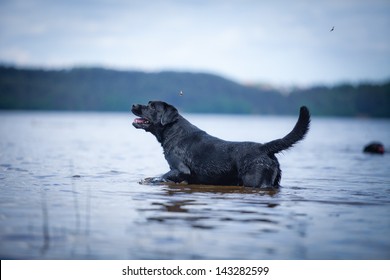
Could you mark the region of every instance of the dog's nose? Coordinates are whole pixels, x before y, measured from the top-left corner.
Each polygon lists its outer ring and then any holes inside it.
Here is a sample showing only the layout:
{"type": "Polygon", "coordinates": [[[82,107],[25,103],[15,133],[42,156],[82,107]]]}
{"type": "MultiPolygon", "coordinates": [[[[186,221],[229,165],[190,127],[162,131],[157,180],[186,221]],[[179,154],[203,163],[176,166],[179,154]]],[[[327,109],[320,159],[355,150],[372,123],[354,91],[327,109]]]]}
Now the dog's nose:
{"type": "Polygon", "coordinates": [[[143,109],[143,105],[137,104],[133,104],[131,110],[132,112],[136,114],[140,114],[141,113],[143,109]]]}

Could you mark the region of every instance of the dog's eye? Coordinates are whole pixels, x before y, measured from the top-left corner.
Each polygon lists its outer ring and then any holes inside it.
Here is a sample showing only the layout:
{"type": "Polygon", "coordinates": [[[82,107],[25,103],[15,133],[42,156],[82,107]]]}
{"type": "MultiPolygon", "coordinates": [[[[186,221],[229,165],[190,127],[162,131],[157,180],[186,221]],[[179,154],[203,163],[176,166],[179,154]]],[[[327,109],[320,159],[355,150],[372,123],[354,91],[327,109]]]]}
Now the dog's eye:
{"type": "Polygon", "coordinates": [[[150,103],[149,106],[151,109],[155,110],[155,104],[154,103],[150,103]]]}

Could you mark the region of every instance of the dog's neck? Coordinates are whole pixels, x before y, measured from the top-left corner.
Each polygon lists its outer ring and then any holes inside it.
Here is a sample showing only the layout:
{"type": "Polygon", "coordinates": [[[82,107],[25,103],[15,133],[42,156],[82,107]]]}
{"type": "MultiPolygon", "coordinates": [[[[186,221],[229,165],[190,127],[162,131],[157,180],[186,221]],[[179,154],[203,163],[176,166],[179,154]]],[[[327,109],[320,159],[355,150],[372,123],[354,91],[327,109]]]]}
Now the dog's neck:
{"type": "Polygon", "coordinates": [[[167,140],[167,139],[170,135],[169,131],[171,131],[171,127],[172,127],[174,123],[170,123],[153,131],[150,131],[156,138],[159,143],[163,146],[164,146],[164,144],[167,140]]]}
{"type": "Polygon", "coordinates": [[[159,132],[159,133],[154,134],[159,142],[160,142],[164,150],[173,148],[173,144],[171,143],[177,143],[176,141],[172,141],[173,139],[178,138],[186,137],[187,136],[193,132],[200,131],[197,127],[193,125],[183,117],[179,116],[177,120],[175,122],[165,125],[159,132]],[[185,126],[184,123],[188,123],[185,126]]]}

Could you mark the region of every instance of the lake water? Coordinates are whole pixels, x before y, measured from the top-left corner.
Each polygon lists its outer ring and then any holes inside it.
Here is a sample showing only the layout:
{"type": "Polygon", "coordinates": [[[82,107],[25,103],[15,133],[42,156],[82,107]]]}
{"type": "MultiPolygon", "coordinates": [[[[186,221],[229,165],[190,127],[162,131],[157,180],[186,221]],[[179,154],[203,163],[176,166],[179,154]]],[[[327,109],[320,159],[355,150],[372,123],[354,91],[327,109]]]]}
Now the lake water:
{"type": "MultiPolygon", "coordinates": [[[[142,185],[138,183],[141,179],[162,174],[168,170],[160,146],[152,135],[131,127],[133,116],[127,113],[0,112],[0,259],[390,259],[390,155],[369,155],[361,153],[363,146],[373,140],[379,140],[388,145],[390,140],[390,120],[351,119],[345,118],[314,118],[307,138],[290,150],[278,155],[283,173],[281,189],[276,193],[240,187],[142,185]]],[[[191,122],[215,136],[229,140],[246,140],[264,142],[282,137],[292,129],[297,117],[236,116],[228,115],[186,115],[191,122]]]]}

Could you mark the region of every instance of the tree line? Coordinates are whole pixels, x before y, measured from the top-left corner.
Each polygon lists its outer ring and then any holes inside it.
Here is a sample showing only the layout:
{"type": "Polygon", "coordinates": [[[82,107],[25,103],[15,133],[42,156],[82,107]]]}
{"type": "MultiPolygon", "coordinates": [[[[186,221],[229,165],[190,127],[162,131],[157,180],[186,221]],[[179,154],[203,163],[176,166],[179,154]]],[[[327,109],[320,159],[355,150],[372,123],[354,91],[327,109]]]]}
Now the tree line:
{"type": "Polygon", "coordinates": [[[37,110],[83,110],[106,111],[129,111],[132,103],[144,103],[150,100],[162,100],[172,104],[186,112],[209,113],[271,114],[296,114],[300,106],[305,105],[309,107],[313,115],[330,116],[353,116],[390,118],[390,80],[381,84],[363,83],[357,85],[347,84],[342,84],[334,86],[315,86],[310,88],[293,90],[288,94],[282,94],[279,90],[253,86],[246,86],[213,74],[165,71],[161,72],[148,73],[139,71],[122,71],[100,68],[77,68],[58,70],[36,69],[26,69],[7,66],[0,66],[0,109],[37,110]]]}

